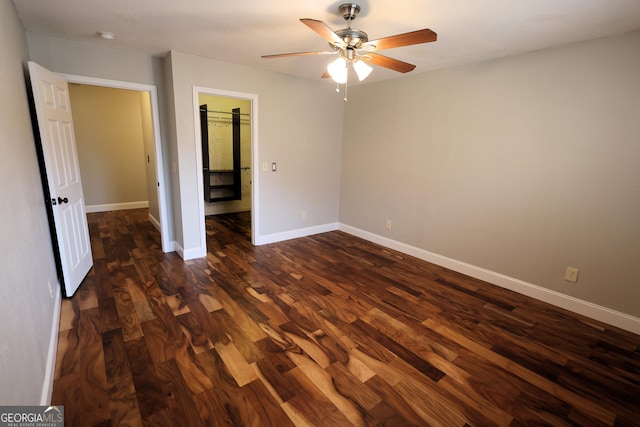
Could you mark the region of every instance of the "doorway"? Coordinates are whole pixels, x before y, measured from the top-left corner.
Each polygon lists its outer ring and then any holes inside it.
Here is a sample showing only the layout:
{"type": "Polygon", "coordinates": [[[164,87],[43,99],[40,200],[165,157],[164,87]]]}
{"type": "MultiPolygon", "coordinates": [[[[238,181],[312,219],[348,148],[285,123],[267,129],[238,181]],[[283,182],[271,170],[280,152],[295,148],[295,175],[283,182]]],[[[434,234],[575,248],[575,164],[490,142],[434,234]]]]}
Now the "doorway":
{"type": "Polygon", "coordinates": [[[206,248],[206,235],[205,216],[233,213],[250,212],[251,222],[251,243],[255,245],[257,205],[257,174],[255,169],[257,145],[257,95],[225,91],[210,88],[194,87],[194,110],[199,172],[200,176],[198,189],[202,236],[202,247],[206,248]],[[225,193],[219,193],[216,197],[216,191],[233,186],[237,188],[233,196],[225,197],[225,193]]]}
{"type": "MultiPolygon", "coordinates": [[[[160,137],[157,94],[155,86],[70,75],[63,75],[70,87],[78,85],[77,88],[92,89],[84,92],[90,97],[92,93],[108,94],[113,89],[112,98],[118,100],[129,99],[129,108],[133,102],[132,115],[140,115],[136,118],[138,125],[137,130],[139,134],[132,138],[139,140],[132,144],[137,146],[127,148],[129,153],[134,153],[137,159],[126,159],[127,163],[132,161],[133,165],[128,166],[131,174],[137,174],[139,183],[137,193],[147,196],[149,211],[149,220],[160,232],[163,253],[173,250],[169,242],[167,211],[162,150],[160,137]],[[125,92],[129,93],[128,97],[121,97],[125,92]],[[135,105],[137,99],[138,105],[135,105]]],[[[118,203],[99,206],[92,211],[134,208],[140,207],[139,197],[133,196],[135,201],[128,203],[118,203]]],[[[119,154],[111,152],[112,160],[110,168],[117,168],[119,154]]],[[[124,161],[128,154],[123,153],[119,160],[124,161]]],[[[136,186],[126,186],[130,193],[136,186]]],[[[84,165],[92,168],[96,165],[84,165]]]]}
{"type": "Polygon", "coordinates": [[[250,116],[251,102],[248,100],[200,94],[199,98],[203,167],[203,196],[205,200],[205,216],[227,213],[251,211],[251,123],[250,116]]]}

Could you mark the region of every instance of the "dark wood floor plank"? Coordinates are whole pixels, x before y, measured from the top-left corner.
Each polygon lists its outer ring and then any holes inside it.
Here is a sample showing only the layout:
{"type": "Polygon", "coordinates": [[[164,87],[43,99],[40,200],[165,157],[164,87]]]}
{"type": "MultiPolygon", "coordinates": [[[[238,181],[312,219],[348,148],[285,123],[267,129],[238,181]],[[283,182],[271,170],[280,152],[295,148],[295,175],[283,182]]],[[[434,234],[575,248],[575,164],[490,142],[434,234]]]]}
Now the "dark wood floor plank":
{"type": "Polygon", "coordinates": [[[359,409],[362,414],[368,412],[382,402],[382,398],[378,395],[365,384],[364,384],[356,377],[343,365],[339,362],[335,362],[325,369],[332,377],[337,391],[342,395],[351,400],[359,409]]]}
{"type": "Polygon", "coordinates": [[[147,426],[425,426],[504,426],[555,425],[640,426],[640,336],[337,231],[255,247],[251,243],[250,212],[206,217],[208,256],[184,262],[176,253],[162,253],[159,235],[144,209],[88,214],[94,266],[74,297],[62,303],[52,403],[64,406],[68,426],[142,425],[147,426]]]}
{"type": "MultiPolygon", "coordinates": [[[[278,402],[274,398],[262,382],[258,381],[253,381],[243,387],[244,393],[248,401],[256,411],[257,425],[268,427],[285,427],[294,426],[293,422],[286,414],[278,402]]],[[[244,423],[244,425],[249,425],[249,423],[244,423]]]]}
{"type": "MultiPolygon", "coordinates": [[[[351,418],[342,412],[316,384],[313,379],[306,375],[300,368],[297,367],[284,374],[291,377],[299,385],[297,394],[287,401],[291,406],[313,425],[322,426],[349,426],[353,425],[353,417],[356,416],[350,407],[348,411],[351,418]]],[[[344,402],[346,407],[349,406],[348,402],[344,402]]]]}
{"type": "Polygon", "coordinates": [[[192,394],[197,394],[213,387],[213,385],[202,369],[197,360],[196,355],[191,346],[187,345],[178,346],[175,359],[170,359],[175,361],[182,376],[183,381],[192,394]]]}
{"type": "MultiPolygon", "coordinates": [[[[261,357],[261,354],[254,341],[245,334],[244,329],[237,324],[235,322],[223,309],[209,314],[210,320],[209,322],[217,325],[216,328],[222,329],[229,341],[233,342],[235,346],[248,364],[253,363],[261,357]]],[[[217,339],[216,342],[225,342],[228,340],[223,340],[217,339]]]]}
{"type": "Polygon", "coordinates": [[[119,425],[142,425],[142,419],[126,352],[125,345],[121,330],[115,329],[102,334],[108,388],[110,399],[110,414],[114,424],[119,425]]]}
{"type": "Polygon", "coordinates": [[[372,409],[374,416],[379,419],[384,426],[389,422],[398,425],[413,425],[417,426],[425,424],[424,422],[404,399],[386,382],[376,375],[366,381],[366,385],[375,393],[382,398],[382,402],[372,409]]]}
{"type": "Polygon", "coordinates": [[[103,345],[98,323],[100,316],[97,308],[78,310],[76,305],[76,316],[73,323],[73,328],[68,331],[74,337],[67,342],[59,377],[55,382],[60,384],[60,388],[54,388],[51,404],[69,407],[72,425],[93,425],[110,419],[110,399],[108,391],[107,375],[103,345]]]}
{"type": "MultiPolygon", "coordinates": [[[[256,409],[247,397],[245,388],[239,386],[237,381],[229,371],[227,363],[219,356],[215,349],[209,352],[205,352],[197,355],[198,362],[214,386],[211,390],[200,394],[206,401],[198,400],[199,404],[205,404],[207,409],[203,415],[210,416],[214,416],[220,419],[229,421],[229,425],[255,425],[254,422],[259,421],[260,417],[256,409]]],[[[252,381],[257,380],[257,374],[254,379],[246,382],[247,385],[252,381]]],[[[273,417],[278,417],[282,414],[280,412],[273,417]]]]}
{"type": "Polygon", "coordinates": [[[383,333],[368,324],[367,322],[359,320],[353,323],[359,332],[366,335],[375,337],[376,341],[409,364],[414,367],[424,375],[436,382],[442,378],[445,374],[441,371],[412,351],[408,349],[383,333]]]}
{"type": "Polygon", "coordinates": [[[228,427],[234,425],[234,419],[229,415],[228,410],[220,400],[214,389],[210,389],[201,393],[194,397],[194,402],[198,411],[199,415],[202,420],[203,426],[209,426],[214,427],[221,426],[228,427]]]}
{"type": "Polygon", "coordinates": [[[145,418],[167,407],[161,385],[157,375],[155,367],[160,365],[154,365],[143,337],[135,340],[125,341],[125,351],[126,351],[134,386],[138,400],[142,417],[145,418]]]}
{"type": "Polygon", "coordinates": [[[168,317],[168,320],[154,319],[145,322],[141,324],[144,334],[144,339],[146,343],[148,352],[154,364],[158,364],[175,357],[178,347],[183,345],[185,339],[178,321],[172,317],[168,317]]]}
{"type": "Polygon", "coordinates": [[[188,427],[194,427],[204,425],[198,409],[193,399],[193,395],[185,383],[181,374],[181,371],[175,359],[170,359],[155,366],[159,385],[160,384],[166,406],[169,410],[169,415],[172,425],[178,425],[188,427]]]}

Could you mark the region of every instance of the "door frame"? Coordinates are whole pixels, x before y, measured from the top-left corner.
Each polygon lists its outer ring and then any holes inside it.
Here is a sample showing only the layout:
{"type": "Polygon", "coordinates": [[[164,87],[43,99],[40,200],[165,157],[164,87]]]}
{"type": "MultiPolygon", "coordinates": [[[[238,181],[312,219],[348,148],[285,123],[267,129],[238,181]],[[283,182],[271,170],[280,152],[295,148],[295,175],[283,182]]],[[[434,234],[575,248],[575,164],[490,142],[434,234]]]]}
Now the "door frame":
{"type": "MultiPolygon", "coordinates": [[[[235,98],[250,101],[251,105],[251,179],[251,242],[255,247],[256,243],[256,238],[259,234],[257,217],[259,219],[259,193],[258,152],[258,95],[212,88],[193,86],[193,95],[194,125],[195,133],[194,137],[196,157],[196,164],[198,176],[201,176],[203,167],[202,150],[202,140],[200,131],[199,94],[231,98],[235,98]]],[[[206,241],[206,235],[204,201],[203,194],[204,190],[203,179],[199,178],[197,181],[199,221],[200,231],[200,245],[206,255],[207,250],[206,241]]]]}
{"type": "Polygon", "coordinates": [[[157,89],[155,85],[142,84],[129,82],[75,75],[70,74],[58,73],[70,83],[74,83],[120,89],[132,90],[140,92],[144,92],[149,93],[152,121],[155,157],[155,166],[157,183],[156,187],[157,193],[160,219],[158,218],[159,224],[153,224],[159,226],[159,230],[161,237],[161,244],[163,253],[175,251],[174,246],[169,239],[170,234],[168,221],[167,190],[164,171],[164,162],[160,129],[159,111],[157,89]]]}

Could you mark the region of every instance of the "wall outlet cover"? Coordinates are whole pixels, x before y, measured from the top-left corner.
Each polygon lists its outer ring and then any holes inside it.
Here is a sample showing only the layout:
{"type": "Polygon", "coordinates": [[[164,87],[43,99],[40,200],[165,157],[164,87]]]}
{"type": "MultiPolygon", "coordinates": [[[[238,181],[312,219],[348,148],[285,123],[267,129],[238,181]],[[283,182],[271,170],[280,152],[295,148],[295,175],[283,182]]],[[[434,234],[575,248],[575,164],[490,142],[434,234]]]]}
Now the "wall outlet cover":
{"type": "Polygon", "coordinates": [[[577,282],[579,270],[576,268],[571,267],[567,267],[565,275],[565,280],[571,282],[575,283],[577,282]]]}

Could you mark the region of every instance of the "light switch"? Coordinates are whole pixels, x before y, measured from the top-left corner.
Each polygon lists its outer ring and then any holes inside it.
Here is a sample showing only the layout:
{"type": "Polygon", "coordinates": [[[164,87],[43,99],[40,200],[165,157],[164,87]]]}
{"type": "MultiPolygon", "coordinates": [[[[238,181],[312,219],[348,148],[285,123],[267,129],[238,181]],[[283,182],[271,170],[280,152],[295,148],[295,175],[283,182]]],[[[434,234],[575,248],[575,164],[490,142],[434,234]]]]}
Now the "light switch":
{"type": "Polygon", "coordinates": [[[277,170],[277,166],[276,162],[272,162],[271,166],[271,170],[272,172],[276,172],[277,170]]]}
{"type": "Polygon", "coordinates": [[[264,172],[268,171],[268,164],[267,162],[263,162],[262,165],[262,171],[266,171],[264,172]]]}

